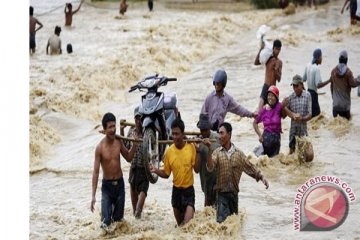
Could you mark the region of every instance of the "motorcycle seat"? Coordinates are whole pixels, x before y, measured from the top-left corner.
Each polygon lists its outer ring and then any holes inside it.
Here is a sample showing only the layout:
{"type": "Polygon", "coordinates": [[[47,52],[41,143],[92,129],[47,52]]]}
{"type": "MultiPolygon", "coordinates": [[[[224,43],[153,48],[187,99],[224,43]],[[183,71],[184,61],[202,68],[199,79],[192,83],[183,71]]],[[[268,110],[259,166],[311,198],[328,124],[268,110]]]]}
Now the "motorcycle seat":
{"type": "Polygon", "coordinates": [[[177,98],[176,93],[172,92],[173,93],[165,93],[164,96],[164,109],[175,109],[176,107],[177,102],[177,98]]]}

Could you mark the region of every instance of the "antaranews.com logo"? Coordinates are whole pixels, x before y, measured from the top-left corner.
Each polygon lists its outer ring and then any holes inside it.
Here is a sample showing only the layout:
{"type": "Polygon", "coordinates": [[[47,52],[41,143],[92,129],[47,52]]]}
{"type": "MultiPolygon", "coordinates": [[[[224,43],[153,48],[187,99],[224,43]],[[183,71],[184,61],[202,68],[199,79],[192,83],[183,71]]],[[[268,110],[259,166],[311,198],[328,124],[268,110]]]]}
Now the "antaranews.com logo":
{"type": "Polygon", "coordinates": [[[328,231],[337,228],[345,221],[349,211],[349,201],[352,202],[356,200],[356,197],[352,189],[347,183],[342,181],[338,178],[333,176],[316,176],[306,181],[297,191],[294,202],[295,205],[294,210],[294,230],[305,231],[328,231]]]}

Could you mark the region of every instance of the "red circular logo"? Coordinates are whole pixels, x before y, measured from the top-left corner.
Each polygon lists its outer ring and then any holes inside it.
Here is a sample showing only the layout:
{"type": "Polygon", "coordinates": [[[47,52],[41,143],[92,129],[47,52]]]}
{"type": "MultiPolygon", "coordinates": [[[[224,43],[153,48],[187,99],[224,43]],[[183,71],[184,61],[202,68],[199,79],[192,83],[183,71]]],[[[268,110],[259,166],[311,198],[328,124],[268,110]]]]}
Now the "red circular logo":
{"type": "Polygon", "coordinates": [[[305,200],[304,205],[304,213],[309,222],[315,226],[324,230],[330,228],[332,229],[337,227],[342,224],[346,217],[348,212],[348,204],[347,199],[342,190],[336,187],[325,185],[316,187],[310,191],[305,200]]]}

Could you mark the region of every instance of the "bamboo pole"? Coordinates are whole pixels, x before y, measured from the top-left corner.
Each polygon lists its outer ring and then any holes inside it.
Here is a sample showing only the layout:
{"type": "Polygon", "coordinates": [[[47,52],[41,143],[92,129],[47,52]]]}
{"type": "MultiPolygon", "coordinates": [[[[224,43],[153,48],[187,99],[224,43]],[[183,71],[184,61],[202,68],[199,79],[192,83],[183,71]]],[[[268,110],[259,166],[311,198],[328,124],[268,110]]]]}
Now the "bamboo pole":
{"type": "MultiPolygon", "coordinates": [[[[116,134],[115,137],[122,140],[134,142],[143,142],[143,139],[139,138],[137,139],[131,138],[116,134]]],[[[199,143],[204,141],[204,139],[196,138],[192,139],[184,139],[185,142],[194,143],[199,143]]],[[[173,140],[159,140],[158,143],[161,144],[172,144],[173,142],[173,140]]],[[[210,142],[214,142],[217,140],[213,139],[210,139],[210,142]]]]}
{"type": "MultiPolygon", "coordinates": [[[[120,121],[120,125],[126,126],[135,127],[135,123],[128,122],[124,119],[121,119],[120,121]]],[[[199,135],[202,133],[193,131],[186,132],[185,130],[184,134],[187,135],[199,135]]]]}

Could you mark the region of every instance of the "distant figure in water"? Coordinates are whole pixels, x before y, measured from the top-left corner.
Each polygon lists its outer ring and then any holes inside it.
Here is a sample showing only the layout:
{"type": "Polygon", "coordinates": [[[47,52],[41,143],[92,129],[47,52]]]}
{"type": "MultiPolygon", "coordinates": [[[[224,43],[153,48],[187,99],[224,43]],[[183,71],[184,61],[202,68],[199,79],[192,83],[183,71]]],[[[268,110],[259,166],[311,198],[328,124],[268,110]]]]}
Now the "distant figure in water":
{"type": "Polygon", "coordinates": [[[29,8],[29,17],[30,41],[30,54],[36,53],[35,52],[36,48],[36,42],[35,38],[36,32],[42,28],[43,26],[43,24],[37,20],[38,19],[33,16],[34,9],[31,5],[29,8]],[[36,25],[39,25],[38,29],[37,27],[36,29],[36,25]]]}
{"type": "Polygon", "coordinates": [[[245,154],[238,148],[234,144],[231,140],[232,131],[232,127],[230,123],[225,122],[220,125],[219,131],[219,135],[221,147],[216,148],[212,151],[211,143],[208,138],[204,140],[204,144],[208,147],[207,168],[208,172],[216,172],[216,182],[215,189],[217,193],[216,212],[216,221],[220,223],[226,220],[227,217],[233,214],[238,214],[238,199],[240,178],[243,172],[257,181],[262,181],[262,182],[268,190],[269,184],[258,168],[248,160],[245,154]]]}
{"type": "Polygon", "coordinates": [[[64,11],[65,15],[65,26],[71,26],[72,24],[72,19],[73,15],[79,11],[81,6],[84,1],[85,0],[81,0],[80,4],[76,10],[74,12],[72,9],[72,4],[70,3],[66,3],[64,11]]]}
{"type": "Polygon", "coordinates": [[[102,119],[102,124],[105,136],[96,147],[94,165],[92,176],[92,195],[90,209],[93,213],[95,211],[96,193],[98,182],[100,166],[101,166],[103,179],[102,178],[101,197],[101,228],[107,231],[110,224],[115,221],[121,221],[124,215],[125,197],[125,190],[123,177],[123,173],[121,168],[120,155],[124,157],[126,161],[130,162],[134,157],[138,145],[135,141],[129,152],[122,140],[116,138],[116,117],[111,113],[106,113],[102,119]]]}
{"type": "Polygon", "coordinates": [[[351,114],[350,116],[351,98],[351,88],[354,88],[360,85],[360,78],[355,79],[351,70],[347,65],[348,60],[348,56],[347,51],[344,50],[339,53],[339,62],[337,66],[333,68],[330,79],[331,83],[330,87],[333,101],[333,116],[335,117],[340,116],[350,120],[351,114]]]}
{"type": "Polygon", "coordinates": [[[279,7],[283,9],[287,7],[289,5],[289,1],[287,0],[279,0],[279,7]]]}
{"type": "Polygon", "coordinates": [[[62,54],[61,43],[60,35],[61,31],[61,27],[57,26],[56,26],[54,31],[54,35],[51,36],[48,40],[47,46],[46,49],[46,54],[49,54],[49,47],[50,49],[50,55],[55,55],[62,54]]]}
{"type": "Polygon", "coordinates": [[[120,5],[119,12],[121,15],[125,15],[123,14],[127,11],[128,5],[126,2],[126,0],[121,0],[120,5]]]}
{"type": "Polygon", "coordinates": [[[341,14],[343,14],[345,7],[350,8],[350,24],[352,25],[356,25],[358,20],[359,22],[360,20],[360,11],[358,11],[357,10],[359,4],[360,6],[360,1],[356,0],[345,0],[344,4],[341,10],[341,14]],[[348,7],[347,5],[349,4],[349,6],[348,7]],[[357,11],[358,13],[358,15],[357,16],[357,11]]]}
{"type": "Polygon", "coordinates": [[[153,0],[148,0],[148,5],[149,11],[152,11],[153,9],[153,0]]]}
{"type": "MultiPolygon", "coordinates": [[[[283,100],[284,110],[287,116],[291,118],[291,123],[289,137],[289,146],[290,150],[289,154],[295,153],[296,141],[296,136],[299,137],[308,136],[307,125],[307,121],[311,120],[312,114],[312,104],[311,97],[310,93],[305,90],[303,80],[300,75],[295,75],[292,80],[292,84],[294,92],[290,96],[283,100]]],[[[313,161],[313,153],[306,151],[305,161],[313,161]]]]}
{"type": "Polygon", "coordinates": [[[191,2],[195,3],[199,1],[198,0],[194,0],[191,2]]]}

